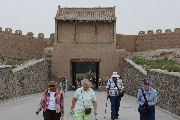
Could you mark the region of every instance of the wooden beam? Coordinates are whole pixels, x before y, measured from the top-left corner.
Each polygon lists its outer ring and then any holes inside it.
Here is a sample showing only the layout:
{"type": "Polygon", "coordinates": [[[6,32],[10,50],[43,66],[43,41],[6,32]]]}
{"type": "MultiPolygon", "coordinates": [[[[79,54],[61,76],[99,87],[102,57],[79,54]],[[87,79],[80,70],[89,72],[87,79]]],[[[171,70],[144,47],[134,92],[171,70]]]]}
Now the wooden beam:
{"type": "Polygon", "coordinates": [[[76,23],[74,23],[74,30],[75,28],[74,35],[74,42],[77,43],[76,36],[76,23]]]}
{"type": "Polygon", "coordinates": [[[113,31],[112,29],[113,37],[112,35],[113,42],[115,42],[114,37],[114,21],[113,23],[113,27],[112,25],[113,31]]]}
{"type": "Polygon", "coordinates": [[[57,42],[60,43],[60,41],[58,37],[60,36],[58,36],[59,32],[58,34],[58,29],[60,24],[58,25],[59,22],[57,20],[57,42]]]}
{"type": "Polygon", "coordinates": [[[96,44],[97,40],[97,23],[95,23],[95,39],[94,41],[96,44]]]}
{"type": "Polygon", "coordinates": [[[84,58],[80,59],[81,58],[77,59],[71,59],[70,62],[101,62],[101,59],[92,59],[94,58],[90,59],[82,59],[84,58]]]}

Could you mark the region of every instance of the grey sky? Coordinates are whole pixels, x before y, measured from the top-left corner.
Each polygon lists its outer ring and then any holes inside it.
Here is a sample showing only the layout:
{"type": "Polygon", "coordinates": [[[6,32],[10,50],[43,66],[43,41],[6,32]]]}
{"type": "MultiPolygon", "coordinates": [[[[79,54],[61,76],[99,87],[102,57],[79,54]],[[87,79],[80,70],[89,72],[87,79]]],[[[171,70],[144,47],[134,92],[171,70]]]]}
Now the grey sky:
{"type": "Polygon", "coordinates": [[[59,4],[63,7],[99,7],[99,6],[103,7],[116,6],[117,28],[117,33],[124,34],[138,34],[139,31],[144,30],[146,31],[150,29],[155,30],[161,28],[164,32],[164,30],[169,28],[173,30],[175,28],[180,28],[180,13],[179,15],[180,7],[180,0],[0,0],[0,27],[4,29],[9,27],[13,29],[13,32],[18,29],[22,30],[23,34],[25,34],[28,32],[32,32],[36,35],[41,32],[45,34],[46,37],[49,37],[49,34],[54,32],[54,17],[56,14],[56,12],[59,4]]]}

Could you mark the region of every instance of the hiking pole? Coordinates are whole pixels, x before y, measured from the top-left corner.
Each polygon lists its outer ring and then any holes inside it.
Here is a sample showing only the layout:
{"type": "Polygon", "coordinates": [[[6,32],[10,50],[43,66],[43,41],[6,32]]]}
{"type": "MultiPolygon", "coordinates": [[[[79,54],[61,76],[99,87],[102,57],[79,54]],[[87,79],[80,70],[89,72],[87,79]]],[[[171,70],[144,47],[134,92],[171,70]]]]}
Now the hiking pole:
{"type": "Polygon", "coordinates": [[[108,96],[107,98],[105,108],[105,113],[104,120],[106,117],[107,110],[107,106],[108,96]]]}
{"type": "Polygon", "coordinates": [[[68,118],[71,118],[69,119],[67,120],[74,120],[74,112],[72,111],[68,114],[68,118]]]}
{"type": "Polygon", "coordinates": [[[95,120],[97,120],[96,114],[95,116],[95,120]]]}

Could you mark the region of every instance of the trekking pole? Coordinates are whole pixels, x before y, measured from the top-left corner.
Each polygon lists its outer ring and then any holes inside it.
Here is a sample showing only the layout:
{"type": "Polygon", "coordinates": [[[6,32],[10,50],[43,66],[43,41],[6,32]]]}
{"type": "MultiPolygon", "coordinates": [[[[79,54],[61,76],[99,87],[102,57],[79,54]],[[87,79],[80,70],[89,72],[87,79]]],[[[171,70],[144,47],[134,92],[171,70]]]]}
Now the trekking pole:
{"type": "Polygon", "coordinates": [[[67,120],[74,120],[74,112],[71,111],[68,115],[68,117],[69,119],[67,120]]]}
{"type": "Polygon", "coordinates": [[[108,97],[107,98],[105,108],[105,114],[104,118],[106,118],[107,109],[107,105],[108,97]]]}
{"type": "Polygon", "coordinates": [[[95,120],[97,120],[96,114],[95,116],[95,120]]]}

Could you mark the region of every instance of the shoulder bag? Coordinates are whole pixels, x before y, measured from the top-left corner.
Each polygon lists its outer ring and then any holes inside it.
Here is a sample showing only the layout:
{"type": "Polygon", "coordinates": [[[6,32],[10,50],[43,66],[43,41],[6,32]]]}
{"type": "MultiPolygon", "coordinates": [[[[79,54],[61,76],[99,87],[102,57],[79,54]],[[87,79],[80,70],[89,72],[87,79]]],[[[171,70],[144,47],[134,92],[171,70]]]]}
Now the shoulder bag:
{"type": "Polygon", "coordinates": [[[145,101],[146,105],[141,105],[138,107],[138,111],[143,114],[149,113],[151,111],[151,107],[149,107],[146,97],[144,93],[144,92],[143,88],[141,88],[143,96],[144,96],[145,101]]]}

